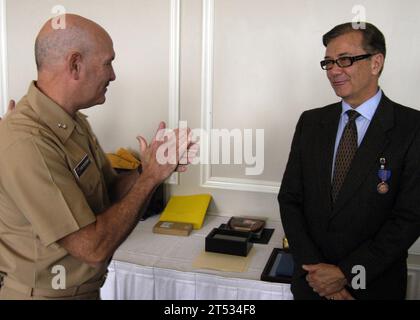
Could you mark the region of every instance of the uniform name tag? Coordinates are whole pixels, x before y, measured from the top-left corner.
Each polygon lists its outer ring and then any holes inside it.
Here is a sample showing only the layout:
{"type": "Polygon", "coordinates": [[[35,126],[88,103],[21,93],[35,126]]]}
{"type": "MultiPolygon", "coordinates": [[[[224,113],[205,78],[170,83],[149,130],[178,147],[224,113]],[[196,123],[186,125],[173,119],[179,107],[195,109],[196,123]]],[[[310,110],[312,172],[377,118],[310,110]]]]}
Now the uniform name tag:
{"type": "Polygon", "coordinates": [[[88,155],[85,155],[84,157],[74,169],[73,169],[78,178],[82,177],[81,176],[86,170],[91,163],[90,159],[89,159],[88,155]]]}

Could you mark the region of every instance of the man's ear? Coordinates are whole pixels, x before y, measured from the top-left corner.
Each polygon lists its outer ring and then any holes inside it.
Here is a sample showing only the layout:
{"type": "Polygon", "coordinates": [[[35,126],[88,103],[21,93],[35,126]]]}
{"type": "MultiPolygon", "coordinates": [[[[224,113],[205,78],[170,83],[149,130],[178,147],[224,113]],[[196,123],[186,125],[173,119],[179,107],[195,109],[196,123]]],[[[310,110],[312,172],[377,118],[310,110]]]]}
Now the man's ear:
{"type": "Polygon", "coordinates": [[[371,59],[371,64],[372,74],[374,75],[378,75],[378,77],[380,73],[383,69],[384,63],[384,59],[385,61],[383,54],[379,53],[380,54],[375,54],[371,59]]]}
{"type": "Polygon", "coordinates": [[[70,54],[68,61],[68,69],[74,81],[75,80],[79,80],[80,76],[82,61],[82,57],[80,53],[78,52],[74,52],[70,54]]]}

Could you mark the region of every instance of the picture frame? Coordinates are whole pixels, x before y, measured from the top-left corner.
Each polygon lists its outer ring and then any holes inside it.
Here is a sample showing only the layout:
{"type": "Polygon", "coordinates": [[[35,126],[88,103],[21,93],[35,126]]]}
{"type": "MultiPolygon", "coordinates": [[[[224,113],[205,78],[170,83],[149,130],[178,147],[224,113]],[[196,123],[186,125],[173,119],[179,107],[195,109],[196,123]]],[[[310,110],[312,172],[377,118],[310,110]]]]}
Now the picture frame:
{"type": "Polygon", "coordinates": [[[293,276],[284,276],[276,275],[276,271],[281,260],[281,255],[291,255],[288,249],[274,248],[271,254],[261,275],[260,279],[263,281],[282,283],[290,284],[293,276]]]}

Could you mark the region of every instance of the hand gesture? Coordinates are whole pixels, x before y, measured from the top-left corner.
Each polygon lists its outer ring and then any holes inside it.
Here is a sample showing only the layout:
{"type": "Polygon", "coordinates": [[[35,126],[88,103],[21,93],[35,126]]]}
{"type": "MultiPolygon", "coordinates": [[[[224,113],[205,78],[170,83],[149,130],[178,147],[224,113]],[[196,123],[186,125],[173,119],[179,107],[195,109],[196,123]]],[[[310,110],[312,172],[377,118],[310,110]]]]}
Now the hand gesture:
{"type": "MultiPolygon", "coordinates": [[[[7,111],[4,117],[5,118],[13,112],[15,108],[15,104],[16,105],[14,100],[10,100],[7,111]]],[[[1,116],[0,118],[0,122],[2,120],[1,116]]]]}
{"type": "Polygon", "coordinates": [[[152,179],[155,183],[159,184],[169,177],[174,171],[185,172],[189,163],[189,157],[188,152],[194,144],[191,143],[191,130],[187,128],[183,129],[167,130],[165,122],[161,122],[155,135],[150,144],[141,136],[137,137],[140,148],[140,159],[142,163],[142,172],[152,179]]]}

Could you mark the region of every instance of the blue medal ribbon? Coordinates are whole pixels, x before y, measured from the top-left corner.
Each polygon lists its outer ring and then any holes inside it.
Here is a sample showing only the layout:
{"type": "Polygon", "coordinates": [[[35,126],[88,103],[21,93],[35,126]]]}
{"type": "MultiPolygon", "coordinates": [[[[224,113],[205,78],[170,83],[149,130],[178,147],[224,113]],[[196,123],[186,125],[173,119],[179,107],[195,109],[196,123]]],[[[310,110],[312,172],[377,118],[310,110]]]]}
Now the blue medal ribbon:
{"type": "Polygon", "coordinates": [[[378,176],[381,181],[386,182],[391,178],[391,170],[380,169],[379,171],[378,169],[378,176]]]}

